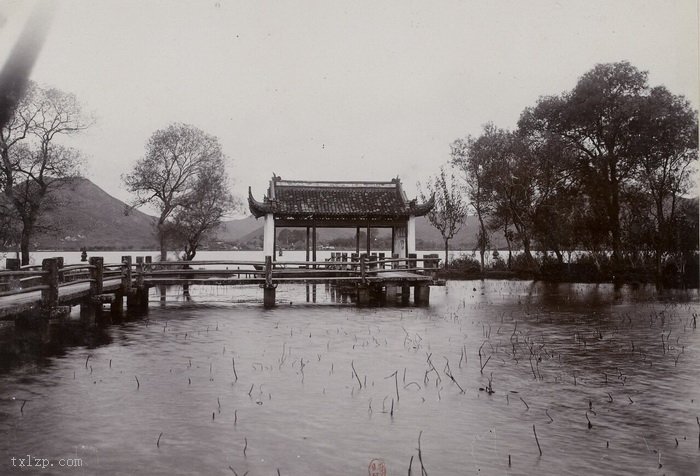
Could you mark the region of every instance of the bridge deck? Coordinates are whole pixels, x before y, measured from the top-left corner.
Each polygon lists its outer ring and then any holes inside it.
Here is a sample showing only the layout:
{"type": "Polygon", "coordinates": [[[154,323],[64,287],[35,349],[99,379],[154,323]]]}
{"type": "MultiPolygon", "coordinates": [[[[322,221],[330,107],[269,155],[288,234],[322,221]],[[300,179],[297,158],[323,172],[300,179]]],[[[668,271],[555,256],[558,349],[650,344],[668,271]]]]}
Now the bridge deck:
{"type": "MultiPolygon", "coordinates": [[[[238,271],[210,270],[188,270],[178,269],[157,271],[144,276],[143,283],[145,287],[176,285],[264,285],[266,281],[264,277],[251,273],[247,274],[238,271]]],[[[347,271],[324,269],[277,269],[272,272],[272,283],[277,284],[317,284],[332,283],[338,285],[353,285],[362,283],[363,278],[358,275],[349,277],[347,271]]],[[[394,270],[370,271],[364,278],[367,284],[376,286],[389,285],[397,286],[435,284],[433,277],[408,271],[394,270]]],[[[18,314],[38,311],[41,306],[41,290],[0,297],[0,320],[11,320],[18,314]]],[[[90,296],[90,282],[81,282],[76,284],[62,283],[58,290],[58,305],[72,305],[77,304],[90,296]]],[[[103,280],[103,293],[115,292],[121,288],[121,278],[108,278],[103,280]]]]}
{"type": "MultiPolygon", "coordinates": [[[[38,310],[41,305],[41,291],[33,291],[25,293],[0,297],[0,320],[4,320],[9,319],[18,314],[38,310]]],[[[59,288],[59,304],[64,305],[68,305],[75,304],[90,295],[90,283],[84,282],[75,284],[67,283],[59,288]]],[[[105,279],[103,285],[103,292],[112,292],[119,289],[121,284],[121,279],[113,278],[115,279],[105,279]]]]}

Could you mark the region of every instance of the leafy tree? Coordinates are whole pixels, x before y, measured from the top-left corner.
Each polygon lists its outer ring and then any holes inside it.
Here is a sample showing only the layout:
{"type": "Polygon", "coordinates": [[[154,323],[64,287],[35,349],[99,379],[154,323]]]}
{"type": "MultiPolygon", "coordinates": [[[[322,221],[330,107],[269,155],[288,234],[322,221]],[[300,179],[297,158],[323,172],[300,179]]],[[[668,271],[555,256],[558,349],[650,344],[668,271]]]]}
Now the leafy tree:
{"type": "Polygon", "coordinates": [[[554,252],[559,263],[563,263],[563,251],[573,252],[579,242],[572,230],[580,211],[582,203],[579,184],[576,178],[575,157],[559,137],[551,134],[528,129],[526,121],[521,120],[515,142],[519,148],[520,160],[519,169],[521,182],[527,183],[530,193],[527,200],[519,204],[524,208],[520,215],[528,216],[531,235],[538,243],[541,250],[546,253],[550,251],[554,252]]]}
{"type": "Polygon", "coordinates": [[[640,100],[639,112],[632,125],[632,131],[635,136],[633,151],[637,165],[634,178],[641,191],[648,197],[650,206],[646,216],[650,216],[649,241],[653,249],[656,274],[661,277],[663,255],[674,251],[674,232],[677,228],[678,208],[678,199],[690,190],[692,173],[698,158],[698,126],[697,113],[683,97],[673,95],[665,87],[656,87],[651,90],[649,95],[640,100]]]}
{"type": "MultiPolygon", "coordinates": [[[[434,208],[426,215],[429,221],[441,234],[444,241],[445,251],[445,269],[448,265],[448,258],[449,242],[461,228],[466,218],[467,210],[467,206],[462,197],[458,183],[453,173],[448,177],[443,166],[439,175],[429,180],[426,184],[427,194],[434,197],[435,203],[434,208]]],[[[421,191],[420,195],[423,201],[427,200],[426,195],[421,191]]]]}
{"type": "Polygon", "coordinates": [[[626,62],[599,64],[582,76],[572,91],[559,96],[542,98],[534,108],[528,108],[523,114],[534,128],[557,135],[569,145],[576,154],[579,177],[589,197],[595,204],[593,210],[601,210],[605,219],[605,231],[608,235],[614,265],[620,267],[622,240],[621,225],[622,195],[635,170],[635,163],[633,151],[635,137],[633,133],[634,122],[639,112],[640,104],[639,98],[647,91],[647,75],[626,62]]]}
{"type": "Polygon", "coordinates": [[[70,179],[79,176],[82,163],[79,153],[75,150],[55,143],[59,137],[77,133],[87,128],[91,122],[83,113],[80,105],[74,95],[51,88],[41,88],[32,83],[27,89],[10,118],[0,130],[0,182],[5,198],[2,204],[4,217],[14,216],[21,223],[20,246],[22,264],[29,264],[30,238],[36,229],[39,218],[50,207],[52,195],[55,190],[70,183],[70,179]]]}
{"type": "MultiPolygon", "coordinates": [[[[173,215],[181,209],[192,211],[196,209],[193,199],[198,194],[204,193],[200,185],[210,171],[223,166],[224,156],[218,139],[191,125],[176,123],[154,133],[146,143],[146,155],[137,162],[131,172],[121,177],[127,189],[137,196],[132,206],[137,207],[150,203],[157,208],[159,213],[156,225],[156,230],[160,246],[161,261],[167,260],[167,251],[173,215]]],[[[191,224],[197,220],[201,220],[202,216],[196,217],[200,210],[193,215],[181,215],[180,219],[191,224]]],[[[193,230],[201,227],[203,223],[193,225],[193,230]]],[[[227,206],[219,204],[223,210],[227,206]]]]}
{"type": "Polygon", "coordinates": [[[618,271],[622,266],[623,250],[631,257],[648,244],[654,252],[656,272],[660,273],[663,256],[671,251],[677,199],[689,191],[690,177],[697,161],[697,114],[683,97],[675,96],[662,87],[649,88],[647,74],[625,62],[598,65],[582,76],[573,90],[558,96],[541,98],[535,107],[526,109],[520,118],[519,127],[530,135],[559,139],[573,159],[570,163],[576,184],[580,187],[578,233],[581,242],[593,251],[612,250],[612,267],[618,271]]]}

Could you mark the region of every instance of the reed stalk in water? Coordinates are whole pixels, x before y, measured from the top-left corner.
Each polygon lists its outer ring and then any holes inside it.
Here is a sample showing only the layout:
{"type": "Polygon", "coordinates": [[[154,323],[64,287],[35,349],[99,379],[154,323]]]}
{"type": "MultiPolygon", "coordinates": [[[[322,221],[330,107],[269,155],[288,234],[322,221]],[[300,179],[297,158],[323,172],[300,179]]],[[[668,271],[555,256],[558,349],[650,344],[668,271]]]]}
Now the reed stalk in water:
{"type": "Polygon", "coordinates": [[[539,442],[536,432],[536,429],[534,423],[533,426],[533,432],[535,437],[539,452],[539,455],[542,456],[542,451],[539,442]]]}

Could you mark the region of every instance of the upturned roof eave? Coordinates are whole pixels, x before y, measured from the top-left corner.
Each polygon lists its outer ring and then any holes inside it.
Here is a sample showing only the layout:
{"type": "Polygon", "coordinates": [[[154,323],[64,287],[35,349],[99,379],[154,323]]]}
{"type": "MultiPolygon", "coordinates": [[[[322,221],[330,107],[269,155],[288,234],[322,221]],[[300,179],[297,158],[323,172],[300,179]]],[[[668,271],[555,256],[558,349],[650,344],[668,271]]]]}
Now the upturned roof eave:
{"type": "Polygon", "coordinates": [[[274,208],[272,203],[268,202],[262,202],[258,201],[253,197],[251,188],[249,185],[248,196],[248,200],[249,208],[252,214],[257,218],[264,216],[269,213],[274,213],[274,208]]]}
{"type": "Polygon", "coordinates": [[[435,202],[435,197],[433,193],[428,201],[420,204],[416,204],[411,207],[411,215],[416,216],[423,216],[427,214],[434,208],[435,202]]]}

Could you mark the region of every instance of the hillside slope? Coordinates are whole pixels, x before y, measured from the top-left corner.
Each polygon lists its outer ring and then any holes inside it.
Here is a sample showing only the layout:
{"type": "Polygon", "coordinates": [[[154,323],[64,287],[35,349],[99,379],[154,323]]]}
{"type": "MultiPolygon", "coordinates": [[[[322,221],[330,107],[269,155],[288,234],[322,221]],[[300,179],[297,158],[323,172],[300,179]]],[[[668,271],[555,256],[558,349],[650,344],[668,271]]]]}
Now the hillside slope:
{"type": "Polygon", "coordinates": [[[154,232],[155,218],[137,210],[133,210],[126,214],[126,204],[108,194],[88,179],[75,179],[55,192],[55,205],[43,215],[39,223],[41,227],[32,240],[33,247],[37,249],[46,249],[77,250],[84,245],[90,249],[104,248],[121,249],[140,249],[157,247],[154,232]]]}

